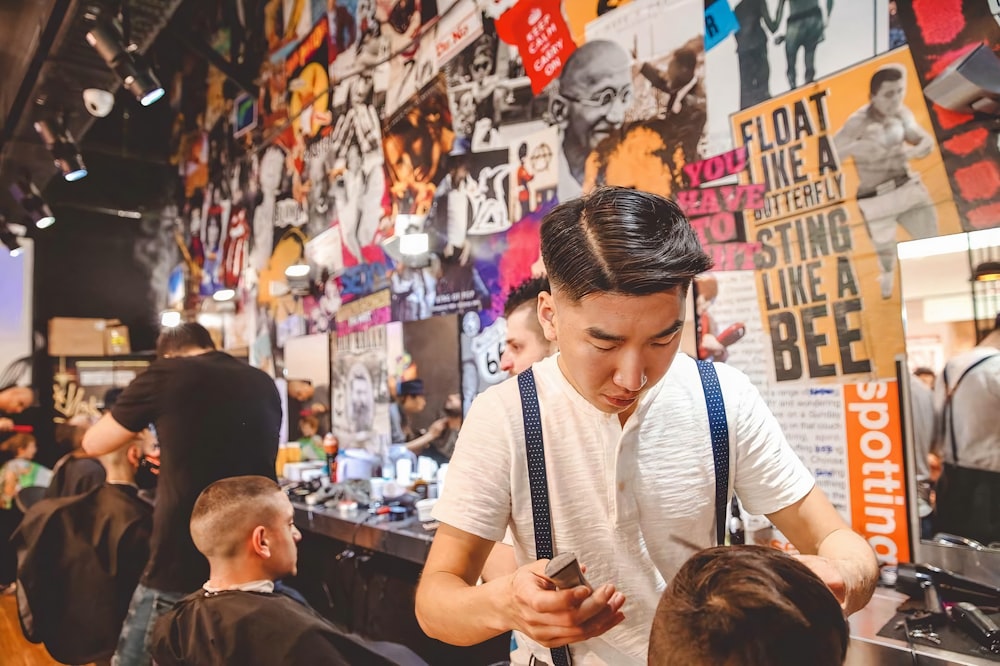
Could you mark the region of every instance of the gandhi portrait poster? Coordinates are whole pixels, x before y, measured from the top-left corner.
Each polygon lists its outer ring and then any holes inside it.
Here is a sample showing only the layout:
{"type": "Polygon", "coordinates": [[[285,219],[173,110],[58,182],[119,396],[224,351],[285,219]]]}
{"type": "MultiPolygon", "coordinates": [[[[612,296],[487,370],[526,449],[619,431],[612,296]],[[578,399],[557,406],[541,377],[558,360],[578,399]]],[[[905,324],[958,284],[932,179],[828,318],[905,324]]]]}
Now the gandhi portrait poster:
{"type": "Polygon", "coordinates": [[[670,197],[682,184],[682,166],[699,159],[707,119],[703,38],[704,26],[701,0],[637,0],[605,14],[586,25],[586,41],[571,55],[561,73],[549,107],[561,130],[558,195],[560,202],[603,185],[633,187],[670,197]]]}
{"type": "Polygon", "coordinates": [[[909,50],[904,47],[731,116],[735,144],[747,147],[749,164],[740,182],[765,185],[762,209],[744,211],[747,241],[761,244],[755,260],[761,317],[770,335],[776,381],[835,381],[837,377],[860,376],[883,378],[895,377],[894,356],[904,350],[896,246],[899,241],[961,232],[948,181],[909,50]]]}

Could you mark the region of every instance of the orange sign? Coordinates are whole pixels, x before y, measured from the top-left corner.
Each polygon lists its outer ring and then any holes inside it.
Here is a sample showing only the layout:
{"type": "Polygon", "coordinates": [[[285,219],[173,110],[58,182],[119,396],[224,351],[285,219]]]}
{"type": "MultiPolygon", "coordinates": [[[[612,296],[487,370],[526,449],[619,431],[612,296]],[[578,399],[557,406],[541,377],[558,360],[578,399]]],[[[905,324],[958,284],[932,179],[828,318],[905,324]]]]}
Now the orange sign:
{"type": "Polygon", "coordinates": [[[853,529],[862,534],[874,549],[881,563],[894,564],[910,560],[908,522],[906,507],[905,468],[903,460],[898,388],[894,381],[844,384],[844,398],[851,500],[851,521],[853,529]]]}

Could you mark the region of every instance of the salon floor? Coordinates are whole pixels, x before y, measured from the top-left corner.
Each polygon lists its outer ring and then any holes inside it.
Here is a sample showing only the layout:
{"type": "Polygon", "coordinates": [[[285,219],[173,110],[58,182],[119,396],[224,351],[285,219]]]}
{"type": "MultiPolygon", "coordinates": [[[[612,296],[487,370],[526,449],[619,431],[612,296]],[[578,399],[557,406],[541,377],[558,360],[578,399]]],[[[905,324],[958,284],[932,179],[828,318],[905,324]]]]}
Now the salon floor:
{"type": "Polygon", "coordinates": [[[56,666],[60,663],[53,660],[43,646],[39,644],[32,644],[25,639],[20,628],[16,605],[16,597],[12,594],[2,594],[0,598],[0,662],[5,666],[56,666]]]}

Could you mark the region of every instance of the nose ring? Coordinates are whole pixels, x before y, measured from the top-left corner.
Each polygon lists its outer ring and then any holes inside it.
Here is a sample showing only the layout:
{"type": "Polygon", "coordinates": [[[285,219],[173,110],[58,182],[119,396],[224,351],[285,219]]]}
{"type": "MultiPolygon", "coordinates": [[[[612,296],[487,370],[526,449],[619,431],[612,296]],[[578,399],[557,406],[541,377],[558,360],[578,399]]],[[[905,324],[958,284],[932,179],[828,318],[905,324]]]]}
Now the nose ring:
{"type": "Polygon", "coordinates": [[[641,380],[640,389],[645,386],[648,381],[647,375],[643,374],[641,380]]]}

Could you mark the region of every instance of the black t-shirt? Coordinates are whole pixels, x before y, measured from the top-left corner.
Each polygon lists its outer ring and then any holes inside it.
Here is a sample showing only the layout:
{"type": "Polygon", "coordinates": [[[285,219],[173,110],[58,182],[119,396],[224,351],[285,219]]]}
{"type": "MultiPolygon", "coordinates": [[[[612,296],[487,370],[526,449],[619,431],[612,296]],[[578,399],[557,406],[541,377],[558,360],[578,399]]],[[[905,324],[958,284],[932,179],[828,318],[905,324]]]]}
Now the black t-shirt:
{"type": "Polygon", "coordinates": [[[218,479],[241,475],[259,475],[274,479],[281,415],[280,399],[273,380],[265,373],[221,352],[214,351],[199,355],[157,360],[125,389],[110,412],[115,420],[129,431],[138,432],[151,423],[155,424],[161,448],[161,457],[150,559],[141,582],[148,587],[163,591],[192,592],[210,576],[207,561],[196,549],[190,536],[189,521],[194,502],[202,490],[218,479]]]}

